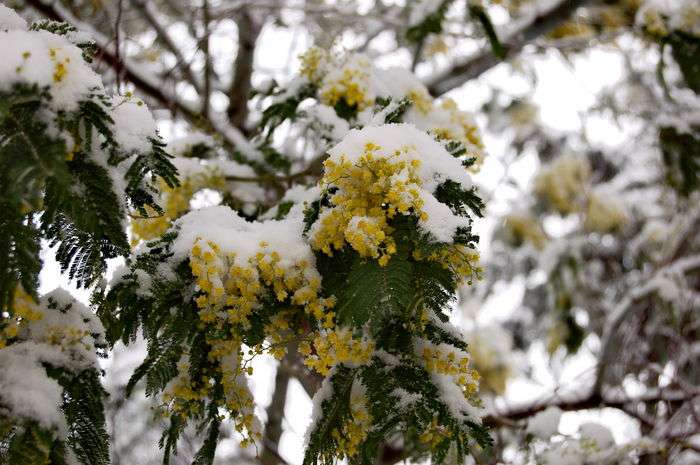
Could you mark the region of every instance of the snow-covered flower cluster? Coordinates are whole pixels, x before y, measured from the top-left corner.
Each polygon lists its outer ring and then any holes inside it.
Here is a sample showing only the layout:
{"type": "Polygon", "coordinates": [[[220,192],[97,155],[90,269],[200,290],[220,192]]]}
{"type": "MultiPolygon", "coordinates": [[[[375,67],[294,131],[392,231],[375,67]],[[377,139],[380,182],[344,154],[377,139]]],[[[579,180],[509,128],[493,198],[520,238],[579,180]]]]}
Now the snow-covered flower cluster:
{"type": "Polygon", "coordinates": [[[500,394],[504,393],[508,379],[515,375],[515,364],[513,358],[513,343],[511,334],[498,325],[490,325],[476,328],[466,334],[465,338],[468,343],[471,356],[471,363],[480,376],[480,390],[500,394]]]}
{"type": "Polygon", "coordinates": [[[515,212],[505,216],[505,228],[508,234],[509,242],[517,246],[527,243],[539,250],[543,249],[547,241],[547,237],[542,227],[534,216],[524,212],[515,212]]]}
{"type": "Polygon", "coordinates": [[[476,171],[484,160],[485,152],[480,133],[472,115],[459,109],[454,101],[448,98],[436,102],[430,95],[425,85],[408,71],[401,68],[380,69],[374,66],[369,58],[361,54],[348,54],[337,58],[319,47],[313,47],[300,56],[301,67],[299,73],[302,80],[318,89],[318,100],[320,104],[310,109],[315,121],[328,127],[333,141],[338,141],[350,128],[346,120],[356,124],[366,125],[397,110],[404,102],[410,105],[402,116],[402,120],[430,133],[436,138],[444,142],[453,141],[462,144],[464,151],[462,158],[469,161],[470,170],[476,171]]]}
{"type": "Polygon", "coordinates": [[[587,200],[587,204],[585,214],[585,226],[587,230],[602,233],[606,233],[614,231],[622,227],[628,220],[628,215],[626,205],[618,198],[614,192],[608,192],[600,188],[590,193],[587,200]]]}
{"type": "Polygon", "coordinates": [[[679,31],[689,34],[693,36],[700,37],[700,6],[695,0],[678,0],[674,1],[660,0],[646,0],[639,9],[637,15],[637,24],[647,33],[655,37],[662,38],[667,36],[675,31],[679,31]]]}
{"type": "Polygon", "coordinates": [[[311,246],[331,256],[335,250],[342,250],[346,244],[353,248],[360,256],[378,259],[380,265],[386,265],[396,250],[396,244],[392,236],[395,228],[390,224],[398,216],[413,218],[417,223],[419,230],[438,242],[452,245],[449,251],[423,256],[418,252],[414,255],[419,259],[437,260],[446,259],[445,264],[468,279],[477,273],[475,261],[478,256],[474,250],[453,241],[461,230],[468,230],[471,222],[468,216],[453,212],[449,205],[439,200],[438,190],[448,181],[466,191],[471,190],[472,184],[468,173],[463,170],[459,161],[451,156],[442,146],[426,134],[407,124],[371,126],[349,132],[343,141],[329,151],[330,157],[324,162],[326,169],[321,184],[328,197],[329,206],[322,206],[317,221],[310,227],[311,246]]]}
{"type": "Polygon", "coordinates": [[[527,427],[527,432],[533,435],[537,440],[535,456],[538,463],[545,465],[629,465],[636,463],[639,455],[656,451],[659,447],[652,441],[644,438],[617,445],[610,430],[601,424],[592,422],[582,423],[575,435],[565,435],[559,434],[559,424],[563,412],[554,405],[530,418],[527,427]]]}
{"type": "Polygon", "coordinates": [[[582,207],[581,200],[590,176],[590,166],[585,158],[577,154],[567,153],[557,158],[547,166],[542,168],[535,181],[535,192],[557,211],[563,215],[579,211],[582,207]]]}
{"type": "MultiPolygon", "coordinates": [[[[58,289],[44,295],[36,302],[20,286],[15,291],[12,316],[0,315],[0,417],[3,423],[31,429],[32,425],[37,425],[56,441],[67,442],[75,425],[69,423],[64,410],[71,384],[80,382],[81,377],[90,376],[97,380],[99,369],[97,357],[106,346],[103,328],[98,318],[87,308],[73,299],[67,291],[58,289]]],[[[4,435],[12,434],[9,430],[1,429],[0,441],[12,440],[4,435]]]]}
{"type": "MultiPolygon", "coordinates": [[[[77,158],[89,159],[107,171],[124,210],[126,206],[125,195],[137,187],[128,187],[127,171],[137,158],[151,152],[157,135],[154,121],[144,102],[128,94],[124,97],[111,97],[106,94],[100,77],[90,66],[86,60],[84,48],[78,47],[90,42],[73,43],[76,39],[86,40],[81,34],[55,33],[34,26],[28,29],[23,22],[10,20],[13,16],[5,12],[4,29],[0,33],[3,44],[0,54],[0,94],[25,93],[39,99],[47,110],[34,114],[46,127],[46,136],[60,140],[65,144],[65,159],[70,162],[77,158]]],[[[46,27],[50,29],[51,23],[46,23],[46,27]]]]}
{"type": "Polygon", "coordinates": [[[191,205],[197,194],[205,190],[215,191],[222,195],[227,194],[227,203],[235,205],[245,214],[251,214],[257,212],[257,205],[265,200],[265,191],[260,185],[248,181],[256,178],[256,174],[252,168],[220,156],[215,147],[214,140],[199,133],[171,141],[167,147],[169,154],[174,157],[171,162],[177,169],[179,176],[179,186],[170,186],[162,180],[158,183],[159,193],[159,205],[164,212],[160,213],[151,208],[147,209],[149,216],[131,218],[132,244],[157,238],[172,226],[173,222],[191,209],[207,205],[191,205]],[[208,156],[199,158],[202,153],[208,156]],[[246,182],[238,182],[239,178],[246,182]]]}

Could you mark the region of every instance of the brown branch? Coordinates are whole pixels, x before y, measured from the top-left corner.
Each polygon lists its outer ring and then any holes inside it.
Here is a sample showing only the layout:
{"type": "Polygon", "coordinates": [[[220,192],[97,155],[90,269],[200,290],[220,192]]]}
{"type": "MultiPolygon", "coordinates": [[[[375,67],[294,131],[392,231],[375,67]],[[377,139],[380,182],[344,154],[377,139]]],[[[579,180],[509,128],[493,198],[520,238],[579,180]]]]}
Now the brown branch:
{"type": "Polygon", "coordinates": [[[637,288],[631,289],[615,308],[606,322],[604,331],[601,340],[601,349],[597,366],[594,385],[592,392],[598,396],[602,391],[609,363],[614,358],[614,344],[616,336],[623,323],[633,311],[637,308],[636,304],[653,293],[657,291],[658,287],[651,278],[658,274],[672,270],[684,273],[700,268],[700,254],[687,257],[680,258],[669,265],[658,270],[646,280],[646,284],[637,288]]]}
{"type": "Polygon", "coordinates": [[[510,427],[517,426],[517,422],[531,417],[549,407],[556,407],[564,411],[574,411],[604,408],[616,408],[624,411],[628,406],[641,403],[660,402],[679,402],[689,401],[700,395],[700,391],[690,392],[673,391],[669,392],[659,389],[638,397],[604,397],[594,392],[580,399],[549,401],[536,403],[498,414],[490,415],[483,418],[483,423],[490,427],[506,426],[510,427]]]}
{"type": "Polygon", "coordinates": [[[204,33],[202,49],[205,57],[204,80],[204,90],[202,106],[202,111],[205,116],[209,116],[211,108],[210,107],[212,72],[212,63],[210,47],[211,40],[209,3],[208,0],[204,0],[203,9],[203,17],[204,33]]]}
{"type": "MultiPolygon", "coordinates": [[[[526,25],[520,28],[503,42],[505,53],[504,60],[512,58],[518,54],[523,48],[537,38],[548,33],[561,23],[569,18],[579,8],[592,0],[561,0],[556,6],[536,16],[526,25]]],[[[442,72],[427,81],[427,85],[431,94],[435,96],[441,95],[481,75],[502,61],[493,54],[490,48],[484,48],[482,51],[442,72]]]]}
{"type": "MultiPolygon", "coordinates": [[[[288,386],[290,379],[290,374],[285,365],[289,362],[291,356],[288,355],[283,358],[278,367],[276,372],[274,390],[271,402],[267,409],[267,421],[264,431],[263,450],[260,459],[262,465],[276,465],[280,463],[280,458],[277,452],[278,445],[282,434],[282,424],[287,395],[288,386]]],[[[291,347],[288,353],[293,352],[291,347]]]]}
{"type": "MultiPolygon", "coordinates": [[[[176,115],[182,116],[194,126],[206,132],[213,133],[225,149],[230,151],[239,150],[247,158],[256,159],[257,151],[237,128],[226,125],[222,122],[217,121],[210,116],[206,117],[195,107],[183,101],[176,95],[169,95],[162,87],[161,83],[142,73],[125,58],[122,64],[124,77],[144,94],[150,97],[169,109],[176,115]]],[[[57,4],[48,5],[39,0],[27,0],[27,4],[48,18],[54,20],[67,22],[93,35],[95,39],[99,58],[110,66],[114,66],[119,62],[108,40],[101,36],[99,32],[95,31],[88,25],[82,23],[57,4]]]]}
{"type": "Polygon", "coordinates": [[[156,33],[158,38],[173,55],[176,61],[176,66],[181,72],[183,76],[194,88],[198,93],[202,93],[202,87],[182,53],[168,33],[166,29],[159,21],[148,0],[130,0],[130,3],[139,11],[141,15],[156,33]]]}
{"type": "Polygon", "coordinates": [[[229,100],[227,114],[232,125],[246,134],[245,124],[248,114],[248,102],[251,89],[251,80],[256,42],[261,30],[261,25],[256,22],[247,9],[243,9],[236,16],[236,22],[238,30],[238,49],[233,70],[233,78],[228,93],[229,100]]]}

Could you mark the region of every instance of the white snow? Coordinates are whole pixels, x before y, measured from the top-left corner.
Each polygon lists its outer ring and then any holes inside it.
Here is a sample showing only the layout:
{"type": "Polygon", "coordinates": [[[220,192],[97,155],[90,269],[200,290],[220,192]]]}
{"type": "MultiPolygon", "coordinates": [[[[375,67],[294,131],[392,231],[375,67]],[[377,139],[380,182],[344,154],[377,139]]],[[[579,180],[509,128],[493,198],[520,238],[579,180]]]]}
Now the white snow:
{"type": "Polygon", "coordinates": [[[420,228],[430,233],[438,240],[444,242],[451,242],[457,228],[469,225],[469,219],[454,215],[447,206],[439,202],[433,195],[438,185],[448,180],[456,181],[464,189],[470,189],[472,185],[471,177],[458,160],[453,157],[437,142],[424,132],[417,129],[412,124],[387,124],[379,126],[371,126],[351,130],[341,142],[329,150],[330,159],[339,164],[341,157],[351,162],[357,162],[364,153],[366,144],[371,143],[378,145],[379,149],[373,152],[374,156],[406,161],[416,160],[420,162],[417,173],[422,183],[422,186],[415,186],[424,202],[424,209],[428,219],[419,223],[420,228]]]}
{"type": "Polygon", "coordinates": [[[436,12],[443,2],[443,0],[418,0],[412,4],[409,20],[409,25],[414,26],[421,23],[430,15],[436,12]]]}
{"type": "Polygon", "coordinates": [[[0,91],[10,90],[15,83],[35,84],[41,87],[48,87],[52,100],[52,107],[58,109],[72,110],[76,108],[78,101],[85,98],[92,88],[102,88],[101,79],[82,58],[82,51],[64,37],[44,31],[11,30],[0,34],[0,91]]]}
{"type": "Polygon", "coordinates": [[[48,377],[45,370],[41,364],[54,349],[46,344],[40,344],[30,341],[15,344],[0,350],[0,369],[2,373],[0,381],[0,413],[7,408],[9,416],[37,422],[41,427],[54,432],[60,438],[64,438],[67,431],[67,427],[60,409],[62,402],[62,389],[56,381],[48,377]]]}
{"type": "Polygon", "coordinates": [[[458,160],[453,157],[437,142],[424,132],[419,130],[411,124],[404,123],[400,124],[387,124],[379,126],[371,126],[360,129],[352,129],[341,142],[329,150],[330,158],[337,162],[342,155],[350,161],[357,161],[364,152],[365,143],[371,142],[379,145],[380,149],[376,152],[377,156],[390,157],[397,151],[408,149],[406,154],[402,154],[400,159],[411,160],[419,160],[421,164],[418,171],[426,190],[432,193],[438,185],[449,179],[458,183],[466,190],[472,187],[471,177],[458,160]]]}
{"type": "Polygon", "coordinates": [[[114,121],[115,131],[115,139],[124,151],[128,153],[135,152],[149,152],[152,147],[148,139],[156,136],[156,125],[152,115],[145,104],[141,101],[137,99],[125,99],[114,97],[112,104],[113,105],[111,115],[114,121]]]}
{"type": "Polygon", "coordinates": [[[0,31],[5,31],[17,29],[18,30],[27,30],[27,25],[26,21],[19,16],[14,10],[0,4],[0,31]]]}
{"type": "Polygon", "coordinates": [[[98,368],[95,344],[105,344],[103,327],[95,315],[86,307],[73,299],[66,290],[57,289],[41,297],[34,309],[42,316],[37,320],[27,321],[20,328],[17,341],[0,350],[0,414],[4,411],[11,417],[34,421],[60,439],[65,439],[67,426],[60,408],[63,398],[62,388],[56,381],[48,377],[44,364],[75,374],[90,368],[98,368]]]}
{"type": "Polygon", "coordinates": [[[529,420],[526,431],[535,436],[542,439],[547,439],[558,432],[560,419],[563,412],[557,406],[549,406],[544,410],[536,414],[529,420]]]}
{"type": "Polygon", "coordinates": [[[177,220],[174,227],[179,228],[179,234],[172,247],[173,255],[170,259],[170,264],[175,265],[188,257],[193,246],[199,238],[215,242],[221,249],[223,253],[235,252],[235,263],[248,268],[250,258],[261,251],[261,243],[267,243],[262,250],[276,251],[280,256],[279,266],[286,269],[294,266],[298,263],[304,261],[310,265],[303,271],[308,279],[321,279],[315,268],[315,256],[303,236],[303,218],[298,216],[289,217],[283,220],[273,220],[249,222],[242,218],[233,210],[225,206],[213,206],[190,212],[177,220]]]}

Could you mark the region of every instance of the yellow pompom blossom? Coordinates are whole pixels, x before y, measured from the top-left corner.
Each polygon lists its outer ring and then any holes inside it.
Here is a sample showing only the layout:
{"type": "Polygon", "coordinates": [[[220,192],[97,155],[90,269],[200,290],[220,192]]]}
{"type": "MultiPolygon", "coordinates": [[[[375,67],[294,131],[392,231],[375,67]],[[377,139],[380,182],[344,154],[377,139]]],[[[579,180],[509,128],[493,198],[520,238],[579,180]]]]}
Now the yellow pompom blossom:
{"type": "Polygon", "coordinates": [[[461,389],[465,399],[469,400],[474,398],[479,388],[479,383],[480,375],[476,370],[470,367],[470,361],[469,354],[446,344],[442,344],[436,345],[424,340],[416,339],[414,344],[416,352],[421,358],[426,370],[431,373],[450,376],[461,389]]]}
{"type": "Polygon", "coordinates": [[[17,337],[19,330],[29,322],[41,319],[43,314],[31,296],[19,285],[15,289],[12,306],[12,315],[5,316],[0,313],[0,349],[6,347],[8,340],[17,337]]]}
{"type": "Polygon", "coordinates": [[[374,98],[371,85],[372,67],[368,58],[360,54],[352,54],[340,65],[330,70],[323,79],[320,90],[321,102],[332,107],[342,99],[350,107],[356,107],[360,111],[374,104],[374,98]]]}
{"type": "Polygon", "coordinates": [[[538,115],[538,107],[529,101],[525,100],[521,100],[509,106],[506,111],[511,125],[520,130],[527,129],[536,123],[538,115]]]}
{"type": "Polygon", "coordinates": [[[308,261],[299,261],[290,266],[280,266],[281,257],[279,252],[271,250],[267,242],[260,242],[258,252],[245,261],[239,260],[234,252],[224,253],[216,243],[199,238],[192,247],[190,255],[190,267],[198,289],[204,293],[195,300],[200,309],[199,316],[204,323],[213,323],[220,327],[226,324],[249,326],[248,317],[257,306],[265,286],[273,290],[278,301],[283,302],[289,299],[292,304],[302,306],[307,313],[328,326],[333,325],[333,313],[329,310],[335,303],[334,298],[321,298],[319,294],[321,287],[321,278],[308,261]]]}
{"type": "Polygon", "coordinates": [[[475,163],[469,167],[470,171],[477,172],[483,163],[485,154],[485,147],[478,128],[471,114],[467,112],[460,110],[457,104],[453,99],[447,98],[442,101],[441,108],[449,113],[449,118],[451,125],[458,129],[456,134],[445,128],[435,128],[431,130],[438,138],[445,139],[453,139],[462,142],[467,150],[467,156],[476,158],[475,163]]]}
{"type": "Polygon", "coordinates": [[[590,176],[590,168],[586,159],[582,156],[569,154],[561,156],[549,165],[544,167],[535,180],[535,192],[549,203],[555,209],[563,215],[579,211],[582,206],[581,204],[586,184],[590,176]]]}
{"type": "Polygon", "coordinates": [[[424,89],[414,89],[409,91],[406,96],[421,113],[426,114],[431,111],[433,107],[433,103],[432,99],[426,90],[424,89]]]}
{"type": "Polygon", "coordinates": [[[425,55],[428,57],[433,57],[439,55],[447,54],[449,51],[449,47],[444,37],[437,35],[432,34],[428,36],[427,43],[425,47],[425,55]]]}
{"type": "Polygon", "coordinates": [[[349,404],[350,406],[350,417],[345,421],[340,429],[334,429],[331,434],[338,444],[338,458],[341,460],[346,457],[350,458],[357,454],[359,445],[365,440],[371,428],[373,419],[369,411],[367,403],[367,399],[364,386],[356,379],[352,385],[349,404]]]}
{"type": "Polygon", "coordinates": [[[313,46],[299,56],[300,64],[299,74],[303,76],[314,84],[318,84],[322,79],[327,69],[329,58],[327,51],[319,47],[313,46]]]}
{"type": "Polygon", "coordinates": [[[214,377],[219,376],[223,389],[223,404],[219,406],[226,409],[229,413],[235,429],[242,437],[240,443],[244,448],[262,438],[261,428],[253,413],[254,405],[254,400],[247,383],[244,373],[247,372],[241,364],[242,354],[239,341],[231,340],[221,344],[215,345],[209,356],[210,361],[216,362],[210,372],[206,373],[199,379],[192,379],[189,373],[190,365],[187,357],[183,357],[178,364],[178,374],[168,385],[163,393],[161,407],[167,415],[174,414],[186,417],[199,415],[205,402],[212,396],[214,388],[214,377]]]}
{"type": "Polygon", "coordinates": [[[182,179],[178,187],[169,187],[163,180],[159,180],[160,202],[164,214],[159,215],[154,210],[147,208],[150,218],[133,218],[131,222],[132,234],[132,245],[136,245],[140,241],[147,241],[159,237],[171,226],[173,221],[189,210],[190,206],[190,201],[195,193],[206,188],[218,190],[223,190],[225,186],[225,177],[216,169],[207,169],[200,173],[193,174],[182,179]]]}
{"type": "Polygon", "coordinates": [[[568,326],[563,321],[557,321],[551,325],[547,331],[546,340],[546,349],[549,354],[554,354],[557,350],[557,349],[563,345],[569,337],[570,333],[568,326]]]}
{"type": "Polygon", "coordinates": [[[623,6],[615,5],[611,5],[603,8],[600,13],[600,20],[605,30],[609,31],[613,31],[628,25],[630,21],[625,11],[623,6]]]}
{"type": "Polygon", "coordinates": [[[423,219],[428,217],[422,210],[423,203],[419,191],[422,182],[416,173],[421,161],[401,159],[401,152],[395,153],[393,157],[382,157],[375,154],[381,147],[372,143],[367,143],[359,160],[353,164],[343,155],[338,162],[328,158],[324,163],[325,171],[321,184],[337,186],[338,191],[329,198],[335,207],[321,214],[318,226],[313,231],[311,242],[313,247],[331,256],[334,250],[341,250],[347,243],[363,257],[376,258],[382,266],[388,263],[391,255],[396,252],[396,246],[391,234],[393,230],[388,222],[398,214],[415,214],[423,219]]]}
{"type": "Polygon", "coordinates": [[[604,233],[612,232],[624,226],[628,219],[624,206],[617,199],[613,198],[609,195],[608,198],[603,199],[599,193],[593,193],[589,196],[585,216],[585,226],[587,230],[595,232],[604,233]]]}
{"type": "Polygon", "coordinates": [[[685,5],[681,8],[680,14],[678,16],[678,28],[684,31],[695,35],[696,37],[700,35],[700,3],[687,1],[685,5]]]}
{"type": "Polygon", "coordinates": [[[525,214],[510,214],[505,219],[505,227],[507,231],[517,245],[527,242],[533,245],[535,248],[540,250],[544,248],[547,238],[541,226],[533,216],[525,214]]]}
{"type": "Polygon", "coordinates": [[[677,1],[664,4],[649,2],[642,7],[641,14],[638,15],[638,20],[646,33],[657,39],[661,39],[666,37],[674,31],[682,31],[696,37],[700,37],[700,4],[694,0],[675,0],[677,1]]]}
{"type": "Polygon", "coordinates": [[[661,38],[668,36],[669,32],[664,19],[659,12],[659,11],[653,8],[649,8],[644,11],[643,16],[643,25],[647,33],[653,36],[661,38]]]}
{"type": "Polygon", "coordinates": [[[462,281],[466,281],[471,284],[472,279],[481,279],[483,270],[478,264],[480,257],[478,251],[462,244],[454,244],[442,247],[428,255],[424,255],[417,251],[413,251],[413,259],[420,260],[430,261],[439,263],[443,268],[451,270],[462,281]]]}
{"type": "Polygon", "coordinates": [[[292,334],[292,331],[290,323],[290,318],[292,315],[292,310],[288,311],[283,311],[271,317],[269,322],[264,328],[266,336],[269,341],[269,347],[267,347],[267,352],[278,360],[282,359],[286,353],[286,346],[292,334]]]}
{"type": "Polygon", "coordinates": [[[474,329],[467,337],[471,358],[471,362],[480,375],[480,381],[479,386],[480,390],[486,390],[496,394],[502,394],[505,390],[507,381],[513,374],[513,365],[511,357],[513,341],[509,333],[497,325],[474,329]]]}
{"type": "Polygon", "coordinates": [[[581,19],[573,21],[566,21],[550,32],[549,37],[553,39],[574,38],[589,37],[595,35],[595,29],[581,19]]]}
{"type": "Polygon", "coordinates": [[[352,331],[348,328],[322,329],[314,335],[312,342],[304,341],[299,345],[299,351],[305,357],[304,364],[324,376],[328,374],[333,367],[340,363],[356,365],[367,363],[370,359],[374,350],[374,342],[366,336],[359,339],[354,338],[352,331]]]}
{"type": "Polygon", "coordinates": [[[433,417],[431,422],[423,433],[419,437],[419,439],[422,443],[427,445],[432,448],[438,446],[441,442],[450,437],[452,433],[446,426],[439,424],[437,417],[433,417]]]}
{"type": "Polygon", "coordinates": [[[67,69],[66,65],[70,63],[70,57],[64,57],[61,61],[57,56],[58,48],[49,48],[49,55],[50,59],[54,62],[54,66],[53,81],[57,83],[63,81],[63,80],[67,73],[67,69]]]}

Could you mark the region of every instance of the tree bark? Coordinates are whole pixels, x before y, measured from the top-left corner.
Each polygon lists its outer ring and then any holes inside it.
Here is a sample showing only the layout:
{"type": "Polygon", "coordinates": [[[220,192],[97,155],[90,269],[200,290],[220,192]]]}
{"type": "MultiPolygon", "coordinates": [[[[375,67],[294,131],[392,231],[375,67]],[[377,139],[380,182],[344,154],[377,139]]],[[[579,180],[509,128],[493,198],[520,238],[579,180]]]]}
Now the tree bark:
{"type": "MultiPolygon", "coordinates": [[[[520,52],[524,47],[535,39],[549,32],[562,22],[570,17],[579,7],[591,2],[591,0],[561,0],[558,4],[550,9],[534,17],[527,25],[522,27],[503,41],[505,52],[504,60],[512,58],[520,52]]],[[[432,96],[439,96],[477,77],[503,61],[496,57],[488,47],[484,47],[482,51],[427,80],[426,84],[432,96]]]]}
{"type": "Polygon", "coordinates": [[[236,22],[238,29],[238,50],[234,64],[233,73],[233,79],[228,94],[229,100],[227,112],[230,123],[246,135],[247,133],[245,125],[249,111],[247,105],[252,87],[251,80],[256,42],[261,30],[261,25],[257,23],[248,10],[244,9],[236,15],[236,22]]]}

